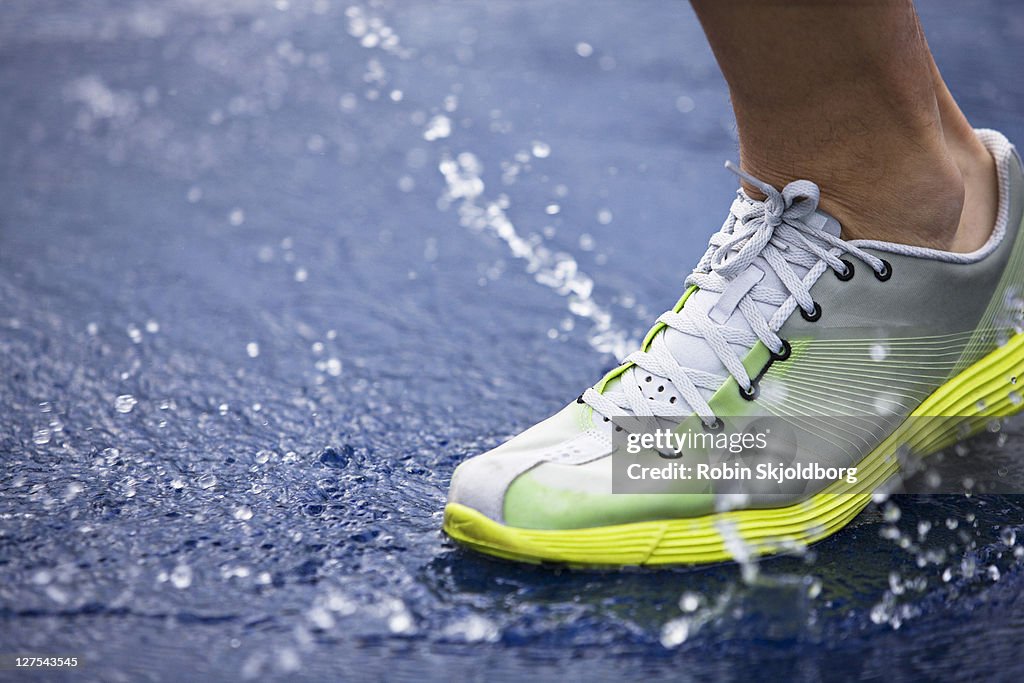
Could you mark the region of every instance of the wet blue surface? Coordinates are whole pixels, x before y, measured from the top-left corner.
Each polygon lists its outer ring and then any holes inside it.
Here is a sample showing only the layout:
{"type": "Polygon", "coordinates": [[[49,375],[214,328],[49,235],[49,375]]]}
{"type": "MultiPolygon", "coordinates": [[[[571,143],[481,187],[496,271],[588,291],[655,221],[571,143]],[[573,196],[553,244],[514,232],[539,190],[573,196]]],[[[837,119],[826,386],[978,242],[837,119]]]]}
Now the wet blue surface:
{"type": "MultiPolygon", "coordinates": [[[[596,379],[680,293],[682,280],[723,218],[735,181],[720,165],[736,151],[727,93],[686,3],[537,2],[343,4],[331,2],[63,2],[31,0],[0,7],[0,453],[0,652],[76,653],[88,667],[67,680],[305,679],[570,679],[974,679],[1019,680],[1024,632],[1024,576],[1016,538],[1024,504],[1016,498],[905,498],[868,509],[853,526],[801,557],[768,561],[742,575],[735,566],[672,572],[568,573],[502,564],[455,549],[438,531],[447,483],[454,466],[558,409],[596,379]]],[[[1024,13],[1012,2],[971,5],[946,1],[921,7],[936,57],[972,122],[1024,140],[1024,13]]],[[[970,445],[973,453],[1020,453],[1024,429],[1016,422],[970,445]]]]}

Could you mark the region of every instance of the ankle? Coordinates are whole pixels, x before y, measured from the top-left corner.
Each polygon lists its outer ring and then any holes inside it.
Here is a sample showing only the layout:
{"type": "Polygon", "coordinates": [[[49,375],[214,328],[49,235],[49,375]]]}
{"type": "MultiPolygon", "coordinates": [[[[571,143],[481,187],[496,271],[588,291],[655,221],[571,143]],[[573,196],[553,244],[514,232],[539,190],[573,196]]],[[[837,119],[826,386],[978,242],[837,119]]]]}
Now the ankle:
{"type": "Polygon", "coordinates": [[[960,220],[966,204],[966,184],[960,168],[944,149],[930,153],[919,152],[888,161],[888,171],[882,177],[866,185],[855,184],[849,191],[837,187],[835,197],[822,197],[822,209],[833,214],[843,226],[843,239],[869,239],[949,251],[957,244],[960,220]]]}
{"type": "MultiPolygon", "coordinates": [[[[782,160],[778,155],[768,158],[753,154],[742,154],[744,169],[778,188],[798,178],[805,178],[818,184],[821,190],[820,209],[834,216],[843,225],[843,239],[870,239],[947,250],[957,245],[961,216],[964,212],[967,194],[964,174],[940,138],[912,141],[898,137],[879,146],[876,139],[870,151],[847,145],[801,152],[802,160],[782,160]]],[[[757,198],[759,193],[744,185],[748,194],[757,198]]]]}
{"type": "Polygon", "coordinates": [[[998,175],[995,160],[971,129],[968,137],[960,137],[955,140],[950,140],[949,146],[951,155],[963,179],[965,190],[964,205],[959,217],[956,235],[950,247],[950,251],[967,252],[979,249],[986,243],[992,232],[995,223],[999,200],[998,175]]]}

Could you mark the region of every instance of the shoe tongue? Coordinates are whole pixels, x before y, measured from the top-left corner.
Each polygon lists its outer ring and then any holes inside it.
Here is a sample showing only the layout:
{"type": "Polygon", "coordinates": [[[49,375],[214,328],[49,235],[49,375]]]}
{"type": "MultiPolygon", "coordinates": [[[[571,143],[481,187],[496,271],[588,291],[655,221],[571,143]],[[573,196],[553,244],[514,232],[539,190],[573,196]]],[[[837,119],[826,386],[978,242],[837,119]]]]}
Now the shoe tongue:
{"type": "MultiPolygon", "coordinates": [[[[710,317],[715,323],[749,331],[751,327],[739,309],[737,304],[751,287],[759,285],[787,291],[778,276],[762,256],[758,256],[746,270],[729,281],[724,292],[718,293],[697,289],[687,300],[682,313],[694,320],[710,317]]],[[[728,372],[708,342],[700,337],[687,334],[666,326],[652,339],[650,351],[664,347],[682,367],[727,376],[728,372]]],[[[816,211],[802,222],[838,238],[841,228],[837,220],[822,212],[816,211]]],[[[764,318],[770,318],[778,308],[770,304],[755,302],[764,318]]],[[[620,379],[616,378],[605,388],[605,394],[621,390],[620,379]]],[[[796,277],[803,278],[809,269],[790,263],[796,277]]],[[[749,349],[734,345],[733,350],[742,358],[749,349]]],[[[714,394],[713,390],[699,389],[706,401],[714,394]]],[[[661,385],[664,378],[656,377],[661,385]]],[[[682,402],[683,410],[689,410],[682,402]]]]}

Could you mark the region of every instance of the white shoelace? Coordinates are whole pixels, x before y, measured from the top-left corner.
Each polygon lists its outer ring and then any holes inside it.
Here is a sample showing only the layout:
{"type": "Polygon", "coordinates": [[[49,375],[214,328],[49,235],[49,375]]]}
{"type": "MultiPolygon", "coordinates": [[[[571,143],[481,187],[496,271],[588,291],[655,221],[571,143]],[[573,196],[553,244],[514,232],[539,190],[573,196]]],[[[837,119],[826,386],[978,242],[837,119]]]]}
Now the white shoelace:
{"type": "MultiPolygon", "coordinates": [[[[813,314],[817,306],[810,293],[810,284],[821,272],[812,270],[820,263],[844,275],[848,266],[840,257],[848,254],[866,263],[877,274],[885,274],[889,264],[840,238],[803,222],[816,211],[821,191],[815,183],[802,179],[787,184],[782,192],[727,162],[726,167],[767,195],[763,202],[752,201],[739,191],[724,225],[709,239],[709,249],[685,282],[685,286],[720,294],[760,256],[776,274],[787,291],[762,283],[755,284],[739,301],[736,308],[748,322],[750,331],[716,323],[706,315],[666,312],[657,321],[682,333],[704,339],[739,386],[746,391],[752,391],[752,381],[733,345],[749,350],[760,340],[772,353],[782,354],[785,344],[777,332],[794,309],[791,299],[807,314],[813,314]],[[762,303],[777,307],[775,314],[768,320],[755,304],[762,303]],[[801,279],[790,264],[808,268],[808,274],[801,279]]],[[[699,389],[716,390],[729,378],[680,365],[666,348],[652,344],[649,351],[635,351],[623,361],[633,365],[621,375],[621,390],[607,395],[589,387],[580,399],[606,418],[625,415],[641,417],[676,417],[687,414],[686,407],[668,401],[646,399],[638,383],[637,370],[667,378],[690,409],[710,428],[718,424],[716,416],[699,389]]]]}

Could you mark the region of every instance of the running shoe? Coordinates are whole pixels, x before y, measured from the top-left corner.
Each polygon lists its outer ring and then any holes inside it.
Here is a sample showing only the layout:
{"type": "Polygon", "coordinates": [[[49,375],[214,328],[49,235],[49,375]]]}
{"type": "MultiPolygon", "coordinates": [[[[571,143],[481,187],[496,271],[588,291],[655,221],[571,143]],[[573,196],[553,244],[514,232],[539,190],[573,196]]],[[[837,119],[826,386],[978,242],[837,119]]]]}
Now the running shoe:
{"type": "MultiPolygon", "coordinates": [[[[514,560],[585,566],[698,564],[780,552],[824,539],[846,526],[898,472],[907,447],[920,456],[933,453],[1022,408],[1016,381],[1024,372],[1024,239],[1020,238],[1024,197],[1024,175],[1016,149],[997,131],[977,130],[998,167],[999,200],[996,224],[986,245],[972,253],[955,253],[874,240],[842,240],[839,222],[818,209],[819,187],[809,180],[794,181],[780,191],[732,166],[732,170],[762,191],[767,199],[758,202],[739,189],[727,218],[685,284],[685,292],[672,310],[660,316],[639,349],[564,409],[494,449],[463,462],[453,474],[443,528],[454,541],[486,554],[514,560]],[[690,422],[710,434],[727,431],[734,422],[763,416],[790,419],[793,463],[824,462],[855,467],[858,477],[842,477],[842,470],[823,468],[801,485],[735,493],[704,482],[656,492],[621,492],[616,461],[633,429],[627,420],[690,422]]],[[[701,460],[684,448],[666,456],[666,463],[701,460]]]]}

